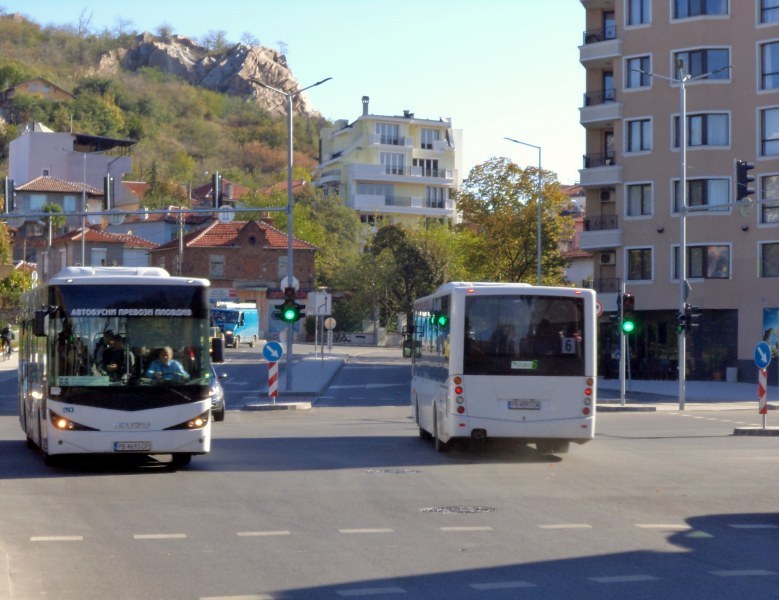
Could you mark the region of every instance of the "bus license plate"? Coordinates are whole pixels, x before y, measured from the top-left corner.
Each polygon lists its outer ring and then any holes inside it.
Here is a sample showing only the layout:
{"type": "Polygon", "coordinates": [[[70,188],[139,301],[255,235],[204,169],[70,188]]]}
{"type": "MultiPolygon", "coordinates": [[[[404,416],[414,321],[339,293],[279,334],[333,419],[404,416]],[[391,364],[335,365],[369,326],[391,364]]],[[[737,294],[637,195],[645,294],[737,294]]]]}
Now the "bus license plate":
{"type": "Polygon", "coordinates": [[[539,410],[541,406],[540,401],[535,399],[516,399],[512,400],[509,400],[508,405],[509,410],[510,409],[539,410]]]}
{"type": "Polygon", "coordinates": [[[149,441],[118,441],[114,443],[114,452],[135,452],[152,451],[152,443],[149,441]]]}

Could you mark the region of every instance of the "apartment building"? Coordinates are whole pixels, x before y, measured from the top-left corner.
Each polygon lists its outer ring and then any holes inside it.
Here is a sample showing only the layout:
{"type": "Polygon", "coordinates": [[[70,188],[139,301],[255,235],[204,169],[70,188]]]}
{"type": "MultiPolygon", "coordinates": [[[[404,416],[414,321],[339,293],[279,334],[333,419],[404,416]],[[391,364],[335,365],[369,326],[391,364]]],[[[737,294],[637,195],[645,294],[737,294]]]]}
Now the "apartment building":
{"type": "Polygon", "coordinates": [[[367,232],[374,231],[383,224],[416,225],[420,218],[458,220],[453,192],[459,187],[461,170],[460,161],[461,130],[453,130],[451,120],[420,119],[407,110],[400,116],[371,115],[369,111],[369,98],[362,97],[362,115],[353,122],[338,119],[333,126],[320,131],[320,163],[314,175],[315,184],[327,194],[339,194],[347,205],[358,212],[367,232]]]}
{"type": "MultiPolygon", "coordinates": [[[[595,254],[594,286],[605,309],[600,338],[602,374],[607,374],[614,363],[617,336],[607,317],[614,314],[621,285],[634,295],[639,327],[630,338],[631,372],[637,378],[677,378],[677,335],[673,325],[686,289],[679,273],[681,228],[685,223],[687,268],[687,302],[702,309],[701,326],[687,337],[687,376],[694,379],[722,378],[757,381],[754,348],[762,339],[779,348],[779,0],[580,0],[587,14],[579,59],[586,72],[586,87],[579,119],[586,132],[586,152],[579,178],[587,196],[585,226],[580,238],[581,247],[595,254]],[[755,164],[753,203],[736,203],[736,163],[739,159],[755,164]],[[686,179],[687,211],[682,211],[681,177],[686,179]],[[683,131],[687,138],[686,153],[680,148],[683,131]]],[[[777,381],[776,360],[769,371],[770,381],[777,381]]]]}

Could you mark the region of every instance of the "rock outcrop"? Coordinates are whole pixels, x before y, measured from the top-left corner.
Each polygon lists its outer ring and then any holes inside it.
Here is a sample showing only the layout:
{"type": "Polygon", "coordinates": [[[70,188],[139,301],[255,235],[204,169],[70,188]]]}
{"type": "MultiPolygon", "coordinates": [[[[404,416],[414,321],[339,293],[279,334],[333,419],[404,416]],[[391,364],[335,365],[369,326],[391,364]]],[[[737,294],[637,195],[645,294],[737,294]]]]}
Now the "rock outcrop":
{"type": "MultiPolygon", "coordinates": [[[[283,55],[274,50],[260,46],[237,44],[216,55],[185,36],[173,35],[162,37],[144,33],[137,36],[133,47],[112,52],[101,57],[99,72],[114,72],[120,68],[133,71],[143,67],[151,67],[180,77],[191,84],[215,91],[253,99],[273,113],[282,114],[286,112],[286,97],[262,86],[256,81],[261,81],[274,88],[287,92],[298,89],[298,82],[290,70],[283,55]]],[[[300,115],[318,116],[301,93],[293,99],[293,110],[300,115]]]]}

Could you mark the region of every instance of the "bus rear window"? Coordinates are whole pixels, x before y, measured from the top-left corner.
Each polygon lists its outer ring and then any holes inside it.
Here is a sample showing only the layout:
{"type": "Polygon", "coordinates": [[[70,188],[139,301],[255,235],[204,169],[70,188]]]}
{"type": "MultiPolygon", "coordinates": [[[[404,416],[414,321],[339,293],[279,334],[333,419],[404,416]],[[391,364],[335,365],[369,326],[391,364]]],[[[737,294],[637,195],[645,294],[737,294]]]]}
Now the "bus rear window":
{"type": "Polygon", "coordinates": [[[576,376],[585,374],[584,344],[584,304],[582,298],[528,295],[506,295],[474,296],[466,298],[463,367],[464,374],[539,376],[560,375],[576,376]]]}

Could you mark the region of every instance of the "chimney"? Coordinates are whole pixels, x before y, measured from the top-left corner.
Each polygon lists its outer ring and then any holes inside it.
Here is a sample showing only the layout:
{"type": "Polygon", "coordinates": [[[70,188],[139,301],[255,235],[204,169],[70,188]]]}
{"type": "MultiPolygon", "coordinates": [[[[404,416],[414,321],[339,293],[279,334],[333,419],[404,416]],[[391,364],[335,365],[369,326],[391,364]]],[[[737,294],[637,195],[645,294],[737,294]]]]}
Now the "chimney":
{"type": "Polygon", "coordinates": [[[363,112],[363,116],[367,116],[369,114],[368,111],[369,97],[367,96],[363,96],[362,98],[363,112]]]}

